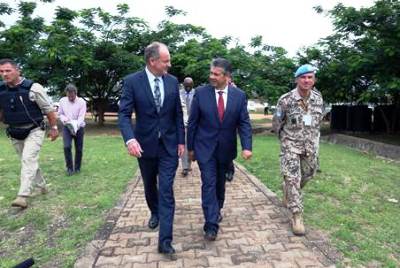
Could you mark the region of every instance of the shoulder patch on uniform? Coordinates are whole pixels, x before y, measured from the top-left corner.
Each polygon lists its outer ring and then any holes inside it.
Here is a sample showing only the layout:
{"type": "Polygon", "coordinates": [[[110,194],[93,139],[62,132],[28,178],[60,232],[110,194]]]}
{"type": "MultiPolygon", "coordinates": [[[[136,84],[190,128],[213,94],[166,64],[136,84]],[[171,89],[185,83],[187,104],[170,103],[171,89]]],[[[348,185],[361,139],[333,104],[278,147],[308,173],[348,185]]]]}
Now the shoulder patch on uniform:
{"type": "Polygon", "coordinates": [[[279,106],[276,110],[276,113],[275,113],[278,118],[281,118],[282,116],[282,110],[279,106]]]}
{"type": "Polygon", "coordinates": [[[322,93],[316,89],[314,89],[316,88],[312,89],[312,93],[313,91],[316,95],[321,96],[322,96],[322,93]]]}
{"type": "Polygon", "coordinates": [[[290,97],[291,93],[292,92],[288,92],[282,95],[281,96],[279,99],[279,101],[286,99],[286,98],[290,97]]]}

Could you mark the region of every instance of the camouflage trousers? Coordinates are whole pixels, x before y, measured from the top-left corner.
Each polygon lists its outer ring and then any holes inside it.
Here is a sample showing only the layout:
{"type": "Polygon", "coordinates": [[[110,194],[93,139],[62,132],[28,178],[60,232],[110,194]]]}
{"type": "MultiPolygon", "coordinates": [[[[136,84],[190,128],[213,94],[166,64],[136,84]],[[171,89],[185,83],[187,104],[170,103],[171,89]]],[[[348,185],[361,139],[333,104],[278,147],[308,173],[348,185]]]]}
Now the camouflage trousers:
{"type": "Polygon", "coordinates": [[[284,179],[284,195],[286,191],[287,204],[288,208],[292,213],[303,212],[302,194],[301,190],[305,185],[314,175],[316,171],[317,167],[317,155],[315,154],[308,155],[304,154],[298,154],[288,151],[282,151],[280,157],[281,172],[284,179]]]}

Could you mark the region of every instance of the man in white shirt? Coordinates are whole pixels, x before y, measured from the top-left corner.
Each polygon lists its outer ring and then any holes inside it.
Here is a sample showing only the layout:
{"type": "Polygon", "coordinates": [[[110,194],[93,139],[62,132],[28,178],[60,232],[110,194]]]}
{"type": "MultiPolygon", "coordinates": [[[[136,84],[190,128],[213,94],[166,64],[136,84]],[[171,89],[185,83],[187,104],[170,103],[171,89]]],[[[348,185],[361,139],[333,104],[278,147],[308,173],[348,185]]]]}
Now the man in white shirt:
{"type": "Polygon", "coordinates": [[[58,112],[61,121],[64,126],[63,131],[64,153],[66,165],[66,171],[68,176],[72,175],[80,172],[83,152],[83,147],[84,133],[86,109],[87,109],[85,100],[77,96],[77,90],[76,86],[72,84],[68,84],[65,90],[67,96],[60,99],[58,112]],[[73,161],[72,152],[72,141],[74,141],[75,147],[75,161],[73,161]]]}

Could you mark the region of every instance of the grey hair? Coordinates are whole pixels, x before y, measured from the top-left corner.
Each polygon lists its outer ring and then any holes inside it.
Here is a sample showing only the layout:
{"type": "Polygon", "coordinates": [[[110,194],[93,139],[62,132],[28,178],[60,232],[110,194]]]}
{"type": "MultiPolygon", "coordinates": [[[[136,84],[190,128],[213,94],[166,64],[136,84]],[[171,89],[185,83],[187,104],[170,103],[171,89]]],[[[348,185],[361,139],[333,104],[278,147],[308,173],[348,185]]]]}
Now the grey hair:
{"type": "Polygon", "coordinates": [[[162,46],[167,48],[168,47],[164,44],[160,42],[155,41],[150,44],[145,48],[144,55],[146,63],[149,62],[150,58],[158,59],[160,56],[160,47],[162,47],[162,46]]]}
{"type": "Polygon", "coordinates": [[[218,67],[223,69],[225,74],[230,76],[232,73],[232,66],[230,62],[226,59],[222,58],[215,58],[217,59],[213,59],[213,61],[211,63],[211,67],[218,67]]]}
{"type": "Polygon", "coordinates": [[[73,92],[77,93],[77,88],[74,84],[70,83],[69,85],[68,83],[65,89],[66,92],[73,92]]]}

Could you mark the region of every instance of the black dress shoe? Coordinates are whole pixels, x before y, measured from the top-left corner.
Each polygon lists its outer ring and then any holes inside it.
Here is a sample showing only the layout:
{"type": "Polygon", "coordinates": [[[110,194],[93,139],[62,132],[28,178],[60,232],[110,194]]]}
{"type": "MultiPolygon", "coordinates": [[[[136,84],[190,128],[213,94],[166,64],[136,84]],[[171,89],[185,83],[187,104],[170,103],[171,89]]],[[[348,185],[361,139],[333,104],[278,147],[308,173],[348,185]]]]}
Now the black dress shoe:
{"type": "Polygon", "coordinates": [[[222,222],[223,218],[222,214],[220,212],[218,215],[217,221],[218,223],[222,222]]]}
{"type": "Polygon", "coordinates": [[[157,228],[157,227],[159,223],[159,218],[155,215],[151,215],[151,216],[148,222],[148,226],[150,229],[154,229],[157,228]]]}
{"type": "Polygon", "coordinates": [[[69,176],[72,176],[74,173],[75,172],[71,169],[67,169],[66,173],[68,177],[69,176]]]}
{"type": "Polygon", "coordinates": [[[162,254],[166,254],[168,255],[175,254],[175,250],[170,243],[163,243],[163,244],[158,246],[158,252],[162,254]]]}
{"type": "Polygon", "coordinates": [[[204,232],[206,233],[205,234],[204,236],[205,240],[211,241],[215,241],[217,236],[217,232],[213,230],[208,230],[204,232]]]}
{"type": "Polygon", "coordinates": [[[231,162],[228,167],[226,171],[225,176],[226,181],[230,182],[232,181],[234,177],[235,169],[233,162],[231,162]]]}

